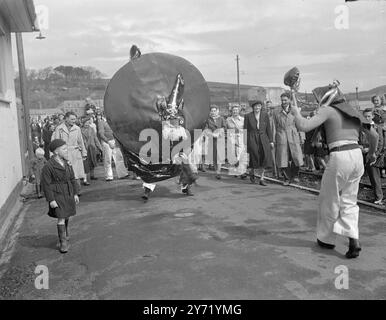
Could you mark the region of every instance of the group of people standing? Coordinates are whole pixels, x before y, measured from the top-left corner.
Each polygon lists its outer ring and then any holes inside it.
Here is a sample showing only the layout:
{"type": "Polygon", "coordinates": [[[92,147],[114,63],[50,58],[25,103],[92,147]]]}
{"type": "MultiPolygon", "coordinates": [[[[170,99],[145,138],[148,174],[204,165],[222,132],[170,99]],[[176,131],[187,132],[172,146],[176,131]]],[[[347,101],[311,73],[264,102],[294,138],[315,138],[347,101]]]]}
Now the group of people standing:
{"type": "MultiPolygon", "coordinates": [[[[378,142],[376,152],[377,159],[375,163],[371,165],[369,163],[365,163],[365,170],[369,178],[373,190],[374,198],[373,202],[378,205],[382,205],[384,200],[383,197],[382,183],[381,179],[386,177],[385,171],[386,167],[385,157],[386,149],[386,105],[381,104],[380,96],[375,95],[371,99],[374,108],[366,108],[363,112],[363,116],[371,123],[371,127],[378,133],[378,142]]],[[[364,131],[362,129],[359,136],[359,144],[363,153],[363,157],[365,160],[370,148],[370,144],[364,131]]]]}
{"type": "MultiPolygon", "coordinates": [[[[94,170],[100,160],[103,162],[105,174],[105,181],[111,181],[114,179],[113,170],[113,160],[118,178],[126,178],[129,174],[122,153],[114,138],[113,133],[102,112],[88,108],[83,117],[78,117],[75,113],[70,111],[65,114],[46,119],[44,125],[39,125],[35,119],[31,126],[33,140],[38,141],[34,150],[35,157],[32,161],[32,174],[37,181],[36,185],[41,184],[39,179],[43,165],[51,158],[52,153],[49,149],[50,142],[56,139],[61,139],[65,141],[67,146],[68,159],[72,166],[80,194],[81,185],[86,186],[90,185],[91,180],[97,180],[94,170]]],[[[38,197],[41,197],[40,188],[38,191],[38,197]]]]}
{"type": "MultiPolygon", "coordinates": [[[[219,108],[216,106],[211,106],[209,118],[204,125],[204,136],[212,135],[213,139],[213,160],[216,172],[216,178],[220,180],[221,164],[225,164],[225,157],[224,152],[218,152],[218,140],[226,131],[230,129],[231,133],[228,137],[232,140],[227,151],[227,155],[234,153],[237,159],[235,166],[239,168],[240,177],[244,179],[248,176],[247,169],[248,163],[250,181],[256,184],[256,175],[260,175],[259,185],[265,186],[265,170],[278,166],[283,176],[285,185],[288,185],[296,179],[298,175],[299,169],[303,164],[303,156],[299,132],[295,124],[294,117],[290,112],[291,100],[291,95],[286,92],[281,95],[281,107],[273,111],[270,107],[271,102],[269,101],[265,104],[259,100],[255,100],[249,103],[253,111],[243,116],[240,115],[240,107],[236,106],[232,107],[232,115],[225,120],[224,118],[219,115],[219,108]],[[243,134],[245,131],[246,137],[243,134]]],[[[199,170],[205,170],[203,164],[201,164],[199,170]]]]}
{"type": "Polygon", "coordinates": [[[112,130],[106,120],[102,118],[101,114],[94,115],[89,114],[80,118],[80,127],[75,124],[77,120],[77,115],[72,112],[67,112],[63,123],[58,126],[54,131],[51,140],[58,139],[64,140],[67,144],[69,160],[73,168],[75,174],[75,178],[80,186],[80,180],[82,180],[84,185],[89,185],[91,180],[96,180],[94,170],[97,165],[97,155],[102,154],[106,182],[114,180],[112,165],[113,159],[116,169],[118,178],[123,178],[129,175],[128,171],[126,167],[122,153],[115,141],[112,130]]]}
{"type": "MultiPolygon", "coordinates": [[[[241,117],[239,106],[232,107],[232,115],[226,119],[220,116],[218,106],[211,106],[209,117],[204,125],[204,136],[213,138],[212,150],[217,179],[221,179],[221,164],[225,162],[225,153],[218,151],[218,144],[223,143],[226,130],[231,130],[229,152],[234,153],[241,178],[249,176],[252,183],[256,183],[256,175],[260,175],[259,185],[266,186],[264,171],[277,165],[283,175],[284,185],[288,185],[296,178],[303,163],[303,155],[299,132],[309,132],[324,125],[326,135],[325,139],[330,157],[323,176],[319,199],[317,234],[317,242],[322,248],[331,249],[335,248],[335,233],[349,237],[349,249],[346,254],[347,258],[354,258],[358,256],[361,249],[359,242],[358,220],[359,208],[357,204],[358,187],[365,167],[375,188],[377,202],[383,198],[381,185],[377,184],[380,179],[380,169],[384,168],[384,113],[383,106],[376,106],[372,98],[375,108],[363,111],[364,116],[370,124],[369,128],[362,125],[362,118],[357,116],[348,117],[339,109],[327,105],[320,108],[313,117],[306,119],[300,113],[294,92],[286,92],[281,95],[281,106],[274,111],[268,110],[262,101],[257,100],[250,102],[253,111],[241,117]],[[367,140],[367,144],[360,139],[362,130],[367,140]],[[246,163],[249,169],[248,175],[246,163]]],[[[76,213],[75,207],[79,200],[81,178],[86,186],[88,181],[96,178],[93,171],[96,165],[98,151],[103,153],[106,182],[113,180],[111,161],[113,157],[119,178],[126,177],[128,173],[121,151],[115,141],[113,133],[107,122],[99,115],[90,112],[80,119],[81,127],[75,124],[78,119],[72,111],[64,115],[64,121],[53,130],[48,148],[52,156],[44,165],[41,174],[41,184],[49,205],[49,215],[57,219],[60,252],[64,253],[68,251],[68,219],[76,213]]],[[[200,170],[205,170],[202,164],[200,170]]]]}
{"type": "MultiPolygon", "coordinates": [[[[241,115],[242,111],[239,105],[231,107],[231,115],[226,118],[219,115],[219,107],[211,105],[209,116],[203,127],[204,131],[203,140],[207,137],[213,138],[213,150],[208,150],[208,143],[203,149],[208,159],[213,159],[213,164],[205,160],[205,155],[199,166],[199,171],[205,171],[205,164],[212,166],[216,172],[216,178],[221,179],[221,165],[227,161],[230,153],[238,159],[234,166],[229,166],[229,172],[236,172],[243,179],[249,176],[252,183],[256,183],[256,176],[260,176],[259,184],[265,186],[265,169],[279,169],[284,181],[284,185],[288,185],[292,182],[299,182],[299,168],[305,165],[306,171],[315,172],[318,168],[322,173],[326,169],[329,156],[328,146],[321,136],[321,132],[315,129],[305,133],[297,128],[293,116],[290,111],[291,105],[291,98],[288,92],[281,94],[281,106],[277,108],[271,108],[271,101],[264,102],[257,100],[249,102],[253,112],[241,115]],[[232,142],[227,144],[223,137],[228,129],[231,133],[227,136],[232,142]],[[223,148],[218,148],[220,143],[224,143],[228,149],[225,153],[223,148]],[[232,170],[235,166],[237,170],[232,170]]],[[[386,164],[383,159],[386,148],[386,107],[382,101],[381,97],[376,95],[371,98],[374,108],[366,108],[362,114],[371,121],[378,132],[379,140],[377,154],[383,154],[374,166],[365,168],[373,187],[376,205],[383,203],[383,197],[381,181],[381,177],[386,177],[386,164]]],[[[362,131],[358,140],[365,158],[368,151],[368,142],[365,135],[362,131]]],[[[307,119],[313,118],[317,114],[317,110],[311,112],[307,119]]]]}
{"type": "MultiPolygon", "coordinates": [[[[337,102],[333,105],[325,104],[318,108],[311,117],[303,118],[297,105],[295,91],[281,94],[281,107],[268,114],[260,100],[249,103],[253,111],[243,117],[240,116],[238,107],[233,108],[231,117],[225,122],[218,117],[218,107],[211,107],[210,117],[204,127],[213,131],[220,129],[236,129],[240,132],[244,131],[247,137],[246,148],[249,158],[249,174],[251,182],[255,183],[256,170],[260,170],[260,184],[264,186],[264,170],[275,165],[280,169],[284,178],[284,185],[290,184],[298,174],[300,168],[304,163],[301,145],[300,132],[306,132],[306,157],[308,166],[312,155],[319,157],[324,172],[321,184],[317,222],[317,244],[324,249],[334,249],[336,233],[349,238],[349,249],[346,253],[346,258],[357,258],[361,250],[358,226],[359,209],[357,202],[359,183],[366,170],[374,189],[375,203],[381,205],[383,198],[381,179],[382,171],[386,169],[385,159],[386,149],[386,107],[379,96],[373,96],[371,100],[374,106],[363,111],[363,115],[345,102],[337,102]]],[[[339,90],[332,85],[321,88],[327,100],[333,102],[339,90]]],[[[216,158],[217,165],[224,159],[216,158]]],[[[240,147],[238,154],[242,154],[243,147],[240,147]]]]}
{"type": "MultiPolygon", "coordinates": [[[[43,146],[49,151],[48,161],[44,157],[44,152],[39,152],[41,161],[40,172],[36,172],[35,176],[40,178],[36,183],[39,187],[39,192],[43,191],[49,205],[49,216],[57,219],[57,225],[59,241],[59,250],[62,254],[69,250],[69,236],[68,227],[70,218],[76,214],[76,205],[81,194],[81,180],[84,186],[90,185],[90,180],[97,180],[94,170],[97,165],[97,155],[102,154],[106,182],[114,179],[112,167],[112,160],[114,160],[118,178],[126,178],[129,174],[122,153],[115,141],[113,133],[106,120],[102,118],[102,114],[87,111],[85,116],[78,118],[74,112],[67,112],[64,116],[63,122],[58,124],[52,131],[49,142],[43,146]]],[[[43,148],[37,148],[36,154],[43,148]]]]}

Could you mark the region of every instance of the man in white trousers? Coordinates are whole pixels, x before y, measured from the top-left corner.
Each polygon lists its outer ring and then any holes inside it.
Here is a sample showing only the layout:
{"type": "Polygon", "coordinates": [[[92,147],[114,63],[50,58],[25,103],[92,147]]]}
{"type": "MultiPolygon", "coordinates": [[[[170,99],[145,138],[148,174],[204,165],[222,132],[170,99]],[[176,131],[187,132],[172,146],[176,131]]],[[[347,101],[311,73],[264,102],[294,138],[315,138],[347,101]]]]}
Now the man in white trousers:
{"type": "MultiPolygon", "coordinates": [[[[295,95],[293,92],[293,105],[291,111],[295,117],[295,121],[299,130],[307,132],[324,124],[326,138],[330,153],[330,159],[322,178],[319,200],[317,227],[317,242],[320,247],[334,250],[336,234],[349,237],[349,249],[346,254],[347,258],[357,258],[361,249],[359,242],[359,232],[358,228],[359,208],[357,204],[357,197],[360,179],[364,172],[362,152],[358,145],[359,131],[363,123],[361,118],[356,116],[355,110],[351,110],[349,105],[345,104],[344,108],[339,108],[339,104],[332,105],[322,105],[316,115],[309,119],[303,118],[296,103],[295,95]]],[[[367,126],[364,130],[369,138],[370,146],[366,161],[371,163],[375,161],[375,154],[378,138],[377,134],[373,128],[367,126]]]]}
{"type": "Polygon", "coordinates": [[[123,156],[121,151],[114,138],[112,130],[107,122],[108,121],[100,120],[98,122],[98,133],[103,149],[103,160],[105,172],[105,177],[106,181],[113,181],[112,159],[114,160],[115,166],[117,173],[119,179],[128,176],[128,171],[125,165],[123,156]]]}

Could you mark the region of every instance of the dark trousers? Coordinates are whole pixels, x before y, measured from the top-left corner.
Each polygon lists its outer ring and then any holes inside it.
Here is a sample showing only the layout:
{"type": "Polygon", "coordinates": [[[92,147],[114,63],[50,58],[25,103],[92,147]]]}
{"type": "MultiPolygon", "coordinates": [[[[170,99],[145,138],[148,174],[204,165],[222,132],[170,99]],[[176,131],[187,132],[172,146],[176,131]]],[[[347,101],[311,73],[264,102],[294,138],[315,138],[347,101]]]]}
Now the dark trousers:
{"type": "Polygon", "coordinates": [[[289,162],[287,167],[285,168],[281,168],[283,176],[284,176],[285,180],[288,180],[292,182],[294,178],[298,176],[299,172],[299,167],[295,165],[294,160],[293,162],[292,155],[290,150],[290,146],[288,144],[288,158],[289,162]]]}
{"type": "Polygon", "coordinates": [[[182,166],[181,167],[180,182],[183,186],[190,185],[196,180],[197,180],[197,177],[193,172],[189,164],[184,164],[184,163],[180,165],[182,166]]]}
{"type": "Polygon", "coordinates": [[[76,182],[78,186],[78,196],[81,192],[81,184],[80,179],[75,179],[76,182]]]}
{"type": "Polygon", "coordinates": [[[45,143],[44,146],[44,157],[46,158],[47,162],[50,158],[49,144],[47,143],[45,143]]]}
{"type": "Polygon", "coordinates": [[[282,168],[282,173],[285,179],[286,180],[293,181],[294,178],[298,176],[299,172],[299,167],[295,165],[293,161],[292,160],[287,168],[282,168]]]}
{"type": "Polygon", "coordinates": [[[376,200],[381,200],[383,199],[383,195],[381,177],[381,173],[379,168],[366,164],[365,168],[370,180],[376,200]]]}

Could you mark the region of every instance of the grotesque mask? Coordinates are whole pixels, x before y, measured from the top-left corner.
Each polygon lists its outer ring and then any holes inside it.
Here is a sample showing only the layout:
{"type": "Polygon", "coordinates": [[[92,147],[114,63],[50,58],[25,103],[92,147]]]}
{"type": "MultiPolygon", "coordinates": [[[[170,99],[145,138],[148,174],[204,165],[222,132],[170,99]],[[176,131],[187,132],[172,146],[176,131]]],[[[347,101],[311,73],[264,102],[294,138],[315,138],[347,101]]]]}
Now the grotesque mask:
{"type": "Polygon", "coordinates": [[[163,124],[162,128],[163,132],[163,135],[165,139],[169,138],[173,141],[186,137],[185,130],[182,126],[184,125],[184,117],[181,112],[182,112],[184,106],[184,102],[182,97],[184,89],[184,82],[183,78],[181,74],[177,74],[175,83],[171,92],[168,98],[164,96],[158,96],[156,102],[156,106],[162,122],[163,124]]]}
{"type": "Polygon", "coordinates": [[[177,74],[175,83],[171,93],[168,98],[161,96],[157,96],[156,106],[159,114],[162,120],[171,120],[179,118],[179,113],[183,108],[184,102],[182,98],[184,87],[184,82],[183,78],[181,74],[177,74]]]}
{"type": "Polygon", "coordinates": [[[340,83],[339,81],[335,79],[332,83],[327,86],[323,87],[316,88],[312,91],[319,105],[331,105],[339,103],[345,102],[346,100],[339,88],[340,83]]]}

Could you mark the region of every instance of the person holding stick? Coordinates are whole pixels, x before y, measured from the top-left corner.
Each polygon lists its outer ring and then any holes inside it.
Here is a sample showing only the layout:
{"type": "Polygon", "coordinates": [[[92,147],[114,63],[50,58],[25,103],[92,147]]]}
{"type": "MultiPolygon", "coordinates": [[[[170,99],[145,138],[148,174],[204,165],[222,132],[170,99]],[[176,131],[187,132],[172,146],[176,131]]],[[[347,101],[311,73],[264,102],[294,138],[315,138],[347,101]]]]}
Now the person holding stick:
{"type": "Polygon", "coordinates": [[[319,203],[317,223],[317,244],[323,248],[334,249],[336,234],[349,237],[349,248],[345,255],[349,258],[358,258],[360,250],[358,221],[359,215],[359,207],[356,203],[360,180],[364,172],[364,167],[361,149],[358,144],[359,133],[362,127],[369,139],[369,150],[365,161],[370,165],[376,161],[375,153],[377,148],[378,136],[375,130],[370,125],[363,115],[349,105],[342,96],[338,88],[339,82],[335,80],[332,85],[314,89],[314,94],[317,98],[321,106],[315,116],[309,119],[302,117],[296,102],[295,91],[291,90],[293,101],[291,112],[295,118],[296,126],[301,130],[307,132],[316,128],[323,131],[329,149],[330,159],[324,172],[322,179],[319,197],[319,203]]]}

